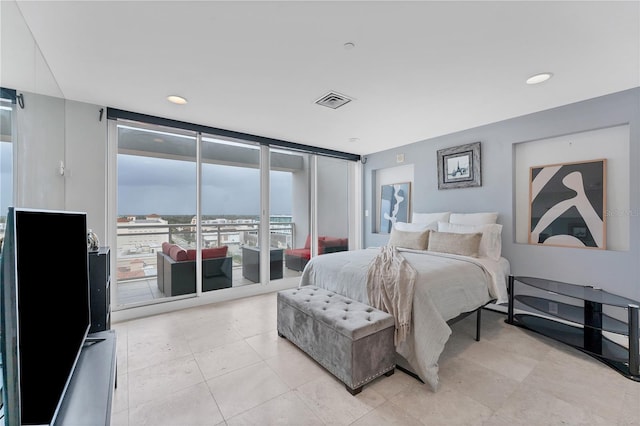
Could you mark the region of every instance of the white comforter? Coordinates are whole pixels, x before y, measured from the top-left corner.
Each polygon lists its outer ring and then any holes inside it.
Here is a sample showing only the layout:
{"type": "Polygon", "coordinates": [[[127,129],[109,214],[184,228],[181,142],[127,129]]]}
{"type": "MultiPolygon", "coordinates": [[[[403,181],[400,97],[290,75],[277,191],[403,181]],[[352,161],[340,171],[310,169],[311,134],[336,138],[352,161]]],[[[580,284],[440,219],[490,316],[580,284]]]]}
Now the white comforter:
{"type": "MultiPolygon", "coordinates": [[[[416,269],[417,275],[413,299],[412,324],[408,338],[395,349],[407,361],[413,371],[435,390],[438,384],[438,359],[451,333],[451,329],[446,322],[462,313],[474,310],[493,299],[497,299],[497,303],[507,302],[506,278],[509,273],[509,262],[503,258],[498,261],[424,251],[400,249],[402,255],[416,269]]],[[[370,262],[379,252],[378,247],[360,250],[332,253],[312,258],[303,271],[300,286],[312,285],[332,291],[358,301],[368,304],[366,276],[370,262]]]]}

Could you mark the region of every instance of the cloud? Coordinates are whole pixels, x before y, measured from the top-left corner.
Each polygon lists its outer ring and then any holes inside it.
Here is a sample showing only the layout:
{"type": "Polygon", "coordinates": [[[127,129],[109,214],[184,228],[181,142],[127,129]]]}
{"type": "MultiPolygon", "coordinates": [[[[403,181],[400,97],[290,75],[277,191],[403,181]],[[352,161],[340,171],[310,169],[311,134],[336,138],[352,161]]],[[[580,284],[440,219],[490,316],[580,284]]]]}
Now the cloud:
{"type": "MultiPolygon", "coordinates": [[[[154,213],[162,215],[185,215],[196,214],[196,167],[194,162],[171,160],[118,154],[118,215],[141,215],[154,213]]],[[[203,164],[202,182],[202,210],[204,215],[259,215],[260,207],[260,171],[256,169],[221,165],[203,164]]],[[[272,171],[270,175],[271,183],[271,192],[274,196],[271,202],[271,214],[291,214],[292,190],[292,174],[287,172],[272,171]]]]}

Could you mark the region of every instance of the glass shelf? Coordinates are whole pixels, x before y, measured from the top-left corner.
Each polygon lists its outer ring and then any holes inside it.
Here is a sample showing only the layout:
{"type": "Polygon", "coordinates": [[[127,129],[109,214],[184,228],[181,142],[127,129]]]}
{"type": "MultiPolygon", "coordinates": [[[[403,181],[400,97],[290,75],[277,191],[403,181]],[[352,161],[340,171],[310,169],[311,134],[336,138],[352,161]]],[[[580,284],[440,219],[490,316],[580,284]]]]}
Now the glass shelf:
{"type": "MultiPolygon", "coordinates": [[[[572,305],[549,299],[526,295],[514,295],[515,299],[523,304],[536,310],[559,318],[589,327],[589,324],[585,324],[584,317],[584,308],[580,306],[572,305]]],[[[597,328],[601,330],[628,336],[628,324],[603,313],[602,315],[602,326],[597,328]]]]}
{"type": "Polygon", "coordinates": [[[628,298],[612,294],[600,289],[539,278],[509,276],[509,301],[507,323],[530,330],[569,345],[590,355],[614,369],[629,379],[640,381],[639,302],[628,298]],[[628,337],[628,348],[613,341],[616,336],[610,335],[611,339],[604,335],[602,331],[628,337]],[[620,310],[621,318],[626,311],[627,322],[604,313],[602,307],[606,305],[608,314],[615,314],[615,309],[620,310]],[[527,294],[516,294],[516,284],[528,286],[527,294]],[[518,305],[518,313],[515,313],[516,301],[518,305]],[[530,288],[541,290],[538,294],[530,288]]]}
{"type": "Polygon", "coordinates": [[[579,327],[573,326],[538,316],[525,314],[516,314],[515,316],[520,323],[530,329],[535,329],[540,334],[569,345],[594,355],[603,357],[619,363],[626,363],[628,360],[628,352],[626,348],[610,340],[603,337],[601,351],[591,351],[583,347],[583,329],[579,327]]]}
{"type": "Polygon", "coordinates": [[[529,286],[545,290],[549,292],[563,295],[583,300],[619,307],[626,307],[629,305],[638,305],[640,302],[620,296],[612,294],[604,290],[592,287],[566,283],[545,279],[530,277],[515,277],[516,280],[529,286]]]}

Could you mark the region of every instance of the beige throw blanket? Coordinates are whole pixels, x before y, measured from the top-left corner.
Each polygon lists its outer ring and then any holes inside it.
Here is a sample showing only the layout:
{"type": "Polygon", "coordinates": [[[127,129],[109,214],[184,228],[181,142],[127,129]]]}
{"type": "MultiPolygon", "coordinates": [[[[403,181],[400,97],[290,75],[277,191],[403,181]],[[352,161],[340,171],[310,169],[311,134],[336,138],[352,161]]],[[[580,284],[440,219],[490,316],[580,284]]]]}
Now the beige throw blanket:
{"type": "Polygon", "coordinates": [[[393,246],[382,246],[378,254],[370,263],[367,275],[367,290],[369,302],[373,307],[389,313],[395,317],[395,329],[394,340],[396,347],[406,339],[410,331],[412,307],[417,272],[393,246]]]}

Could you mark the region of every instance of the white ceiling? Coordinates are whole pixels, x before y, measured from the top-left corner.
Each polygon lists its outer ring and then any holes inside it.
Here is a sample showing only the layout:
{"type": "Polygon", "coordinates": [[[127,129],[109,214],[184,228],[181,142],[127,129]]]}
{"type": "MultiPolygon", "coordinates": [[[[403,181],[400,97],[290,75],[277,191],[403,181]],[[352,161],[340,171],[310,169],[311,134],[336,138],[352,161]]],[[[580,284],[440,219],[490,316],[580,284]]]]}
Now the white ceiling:
{"type": "Polygon", "coordinates": [[[18,1],[18,5],[65,98],[242,132],[359,154],[367,154],[445,134],[618,91],[640,86],[640,1],[615,2],[515,2],[325,1],[321,2],[119,1],[18,1]],[[355,99],[336,111],[313,103],[328,91],[336,91],[355,99]],[[526,78],[543,70],[554,73],[552,80],[537,86],[525,85],[526,78]],[[186,106],[171,105],[164,98],[176,93],[190,100],[186,106]],[[346,41],[356,44],[350,51],[344,48],[346,41]]]}

